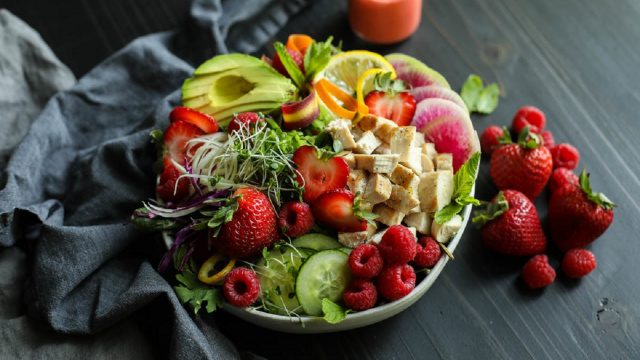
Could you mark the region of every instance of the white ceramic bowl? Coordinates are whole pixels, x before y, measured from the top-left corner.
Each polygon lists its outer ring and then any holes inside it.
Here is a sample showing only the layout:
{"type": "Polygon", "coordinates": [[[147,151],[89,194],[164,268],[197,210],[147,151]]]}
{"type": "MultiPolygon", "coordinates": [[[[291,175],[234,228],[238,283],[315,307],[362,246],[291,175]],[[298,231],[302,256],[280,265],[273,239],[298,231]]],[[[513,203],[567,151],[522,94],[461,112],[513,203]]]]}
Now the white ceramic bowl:
{"type": "MultiPolygon", "coordinates": [[[[259,310],[238,308],[228,304],[224,305],[223,309],[231,314],[251,323],[262,327],[282,332],[306,334],[324,333],[348,330],[365,326],[382,321],[399,313],[413,304],[422,297],[436,280],[449,260],[448,256],[443,256],[427,276],[421,281],[411,293],[400,299],[365,311],[348,314],[345,320],[337,324],[328,324],[322,317],[302,316],[297,318],[267,313],[259,310]]],[[[463,223],[461,228],[448,245],[449,251],[453,253],[461,238],[471,213],[472,205],[467,205],[462,212],[463,223]]],[[[165,233],[163,237],[168,248],[171,244],[173,239],[165,233]]]]}

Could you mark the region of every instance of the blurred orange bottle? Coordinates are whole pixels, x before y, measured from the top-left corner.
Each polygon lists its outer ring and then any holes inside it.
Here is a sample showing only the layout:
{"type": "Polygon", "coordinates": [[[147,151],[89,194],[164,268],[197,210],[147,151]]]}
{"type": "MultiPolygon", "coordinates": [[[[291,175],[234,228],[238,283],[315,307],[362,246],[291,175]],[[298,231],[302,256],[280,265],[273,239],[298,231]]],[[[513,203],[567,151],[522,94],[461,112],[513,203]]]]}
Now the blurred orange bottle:
{"type": "Polygon", "coordinates": [[[376,44],[392,44],[404,40],[413,34],[416,30],[420,22],[422,10],[422,0],[349,0],[349,21],[354,32],[365,41],[376,44]]]}

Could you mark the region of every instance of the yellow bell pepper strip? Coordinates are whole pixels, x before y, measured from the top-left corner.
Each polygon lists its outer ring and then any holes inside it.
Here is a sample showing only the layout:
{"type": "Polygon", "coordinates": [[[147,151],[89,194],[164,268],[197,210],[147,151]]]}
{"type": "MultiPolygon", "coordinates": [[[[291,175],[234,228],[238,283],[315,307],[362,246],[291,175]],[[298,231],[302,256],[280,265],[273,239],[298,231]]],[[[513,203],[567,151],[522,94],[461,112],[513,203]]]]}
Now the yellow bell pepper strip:
{"type": "Polygon", "coordinates": [[[206,284],[213,285],[220,283],[224,278],[233,268],[236,262],[236,259],[232,259],[228,261],[224,267],[219,271],[211,275],[209,274],[214,271],[216,266],[219,262],[224,260],[224,256],[221,254],[214,254],[205,261],[201,266],[198,272],[198,279],[202,282],[206,284]]]}

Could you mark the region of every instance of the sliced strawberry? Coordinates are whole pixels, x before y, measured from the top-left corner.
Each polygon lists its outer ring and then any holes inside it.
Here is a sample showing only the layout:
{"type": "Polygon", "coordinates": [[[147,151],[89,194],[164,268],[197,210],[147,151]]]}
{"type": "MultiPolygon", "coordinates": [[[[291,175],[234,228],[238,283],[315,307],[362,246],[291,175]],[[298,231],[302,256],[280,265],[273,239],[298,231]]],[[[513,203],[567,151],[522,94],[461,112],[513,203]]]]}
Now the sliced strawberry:
{"type": "Polygon", "coordinates": [[[166,150],[166,153],[175,161],[179,164],[184,164],[187,148],[187,142],[192,139],[199,136],[204,135],[204,131],[195,125],[181,120],[170,123],[170,124],[163,137],[166,150]]]}
{"type": "Polygon", "coordinates": [[[227,132],[230,133],[233,131],[238,131],[243,126],[247,126],[264,120],[259,114],[252,112],[243,112],[245,113],[240,113],[234,116],[228,125],[227,132]]]}
{"type": "Polygon", "coordinates": [[[415,113],[416,106],[416,102],[413,96],[407,92],[392,93],[376,90],[369,92],[365,99],[365,103],[369,109],[369,113],[375,115],[383,117],[392,120],[400,126],[406,126],[410,124],[415,113]]]}
{"type": "Polygon", "coordinates": [[[165,202],[177,202],[186,198],[190,192],[190,181],[186,178],[181,178],[178,183],[178,179],[183,173],[168,156],[163,157],[163,170],[160,176],[159,182],[156,188],[157,195],[165,202]]]}
{"type": "Polygon", "coordinates": [[[219,127],[215,119],[211,116],[190,108],[184,107],[175,107],[170,114],[170,120],[172,123],[181,120],[191,124],[195,125],[207,134],[217,132],[219,127]]]}
{"type": "Polygon", "coordinates": [[[345,160],[340,157],[335,157],[328,159],[320,159],[315,148],[311,146],[302,146],[296,150],[293,156],[293,161],[297,166],[298,173],[297,178],[298,184],[304,184],[304,191],[303,198],[305,202],[310,203],[324,192],[345,187],[346,185],[349,172],[349,168],[345,160]]]}
{"type": "Polygon", "coordinates": [[[354,207],[354,194],[350,191],[344,188],[340,188],[325,192],[321,195],[313,202],[312,207],[313,214],[315,218],[319,223],[332,228],[340,232],[355,232],[367,230],[367,221],[356,217],[354,207]]]}

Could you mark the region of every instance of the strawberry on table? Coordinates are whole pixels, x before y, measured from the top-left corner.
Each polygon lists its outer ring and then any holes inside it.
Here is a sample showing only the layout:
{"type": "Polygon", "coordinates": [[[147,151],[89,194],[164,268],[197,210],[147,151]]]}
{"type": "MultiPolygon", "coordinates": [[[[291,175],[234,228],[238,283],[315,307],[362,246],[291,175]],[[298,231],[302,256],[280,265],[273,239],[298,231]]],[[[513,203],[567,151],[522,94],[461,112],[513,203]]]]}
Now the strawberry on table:
{"type": "Polygon", "coordinates": [[[173,122],[171,122],[164,134],[163,139],[165,147],[165,150],[168,156],[179,164],[184,164],[187,153],[187,142],[192,139],[205,134],[205,132],[195,125],[185,121],[180,120],[173,122]]]}
{"type": "Polygon", "coordinates": [[[293,156],[293,161],[297,167],[297,181],[299,185],[304,187],[304,191],[303,198],[305,202],[311,203],[320,195],[325,192],[336,189],[343,188],[346,186],[349,173],[349,167],[345,160],[341,157],[334,157],[327,159],[320,158],[316,149],[312,146],[302,146],[296,150],[293,156]]]}
{"type": "Polygon", "coordinates": [[[187,178],[177,179],[185,173],[179,169],[169,157],[163,157],[163,170],[160,176],[158,184],[156,188],[156,192],[159,198],[166,202],[178,202],[187,198],[190,193],[190,183],[187,178]]]}
{"type": "Polygon", "coordinates": [[[548,222],[552,239],[561,251],[565,252],[571,249],[585,247],[602,235],[612,222],[614,216],[613,209],[616,205],[603,194],[593,192],[591,188],[588,174],[584,170],[579,177],[579,185],[569,184],[558,189],[553,193],[549,203],[548,222]]]}
{"type": "Polygon", "coordinates": [[[219,127],[215,119],[211,116],[190,108],[186,107],[179,106],[179,107],[174,108],[170,114],[170,120],[172,123],[178,121],[182,121],[193,124],[199,128],[207,134],[217,132],[219,127]]]}
{"type": "Polygon", "coordinates": [[[224,223],[218,236],[213,242],[220,252],[231,258],[247,258],[257,255],[264,247],[268,247],[274,244],[279,238],[275,211],[267,196],[256,189],[252,188],[240,188],[234,192],[233,196],[237,196],[237,208],[233,214],[231,221],[224,223]]]}
{"type": "Polygon", "coordinates": [[[524,194],[514,190],[506,190],[498,193],[484,211],[478,211],[472,221],[481,227],[481,233],[484,246],[491,250],[505,255],[520,256],[529,256],[545,252],[547,242],[535,206],[524,194]]]}
{"type": "Polygon", "coordinates": [[[313,215],[317,222],[321,224],[332,228],[340,232],[355,232],[367,230],[367,220],[357,216],[358,210],[354,203],[355,197],[352,192],[344,188],[340,188],[328,191],[316,198],[312,205],[313,215]]]}
{"type": "Polygon", "coordinates": [[[544,188],[551,174],[553,167],[552,157],[550,152],[547,148],[543,146],[538,135],[530,133],[527,126],[519,135],[518,143],[505,145],[497,149],[492,153],[490,163],[490,176],[497,187],[501,190],[511,189],[520,191],[531,199],[535,199],[544,188]]]}
{"type": "Polygon", "coordinates": [[[393,121],[400,126],[405,126],[410,125],[416,110],[416,103],[415,99],[406,89],[404,83],[400,80],[391,80],[386,73],[384,77],[376,76],[375,81],[375,89],[367,94],[364,101],[369,110],[369,114],[380,116],[393,121]]]}

